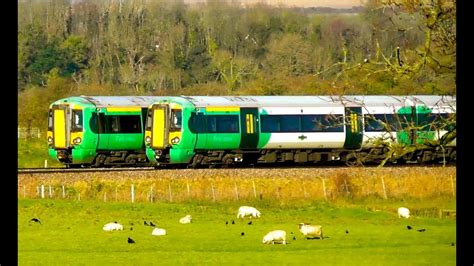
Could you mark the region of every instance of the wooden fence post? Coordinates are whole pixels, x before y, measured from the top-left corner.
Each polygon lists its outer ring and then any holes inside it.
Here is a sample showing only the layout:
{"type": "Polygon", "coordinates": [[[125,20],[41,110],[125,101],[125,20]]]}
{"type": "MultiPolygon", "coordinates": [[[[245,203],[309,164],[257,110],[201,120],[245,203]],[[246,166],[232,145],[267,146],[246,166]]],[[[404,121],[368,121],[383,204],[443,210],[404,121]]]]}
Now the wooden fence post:
{"type": "Polygon", "coordinates": [[[107,200],[107,193],[105,190],[104,195],[104,202],[108,201],[107,200]]]}
{"type": "Polygon", "coordinates": [[[190,186],[188,181],[187,183],[187,188],[188,200],[190,197],[190,186]]]}
{"type": "Polygon", "coordinates": [[[44,185],[41,185],[41,198],[44,198],[44,185]]]}
{"type": "Polygon", "coordinates": [[[131,188],[131,202],[134,203],[135,197],[134,183],[133,185],[132,183],[131,188]]]}
{"type": "Polygon", "coordinates": [[[62,198],[65,198],[65,187],[66,186],[62,185],[62,198]]]}
{"type": "Polygon", "coordinates": [[[253,187],[254,197],[255,199],[257,197],[256,190],[256,188],[254,180],[252,180],[253,187]]]}
{"type": "Polygon", "coordinates": [[[52,198],[52,188],[50,184],[49,187],[49,198],[52,198]]]}
{"type": "Polygon", "coordinates": [[[323,178],[321,178],[323,187],[323,189],[325,200],[328,200],[326,190],[325,183],[325,179],[323,178]]]}
{"type": "Polygon", "coordinates": [[[215,196],[215,190],[212,182],[211,185],[212,193],[213,201],[217,200],[216,199],[215,196]]]}
{"type": "Polygon", "coordinates": [[[170,182],[168,188],[169,186],[169,201],[172,202],[172,195],[171,184],[170,182]]]}
{"type": "Polygon", "coordinates": [[[384,195],[384,198],[387,199],[386,187],[385,186],[383,175],[382,174],[381,178],[384,195]]]}
{"type": "Polygon", "coordinates": [[[234,185],[236,197],[237,200],[239,200],[239,194],[236,182],[234,180],[234,185]]]}

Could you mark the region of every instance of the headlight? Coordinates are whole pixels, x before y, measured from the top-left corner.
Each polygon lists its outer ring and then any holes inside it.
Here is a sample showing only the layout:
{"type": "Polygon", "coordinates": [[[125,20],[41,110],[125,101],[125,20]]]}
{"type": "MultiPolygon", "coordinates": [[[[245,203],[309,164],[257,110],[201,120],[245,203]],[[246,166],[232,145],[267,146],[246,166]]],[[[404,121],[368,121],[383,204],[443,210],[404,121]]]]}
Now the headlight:
{"type": "Polygon", "coordinates": [[[48,143],[51,144],[53,143],[53,139],[50,135],[47,139],[48,143]]]}
{"type": "Polygon", "coordinates": [[[73,142],[75,144],[80,144],[82,140],[80,137],[78,137],[74,139],[73,142]]]}
{"type": "Polygon", "coordinates": [[[180,139],[179,137],[174,137],[171,141],[172,144],[176,144],[179,143],[180,139]]]}
{"type": "Polygon", "coordinates": [[[147,144],[151,143],[151,137],[150,136],[146,136],[145,141],[147,144]]]}

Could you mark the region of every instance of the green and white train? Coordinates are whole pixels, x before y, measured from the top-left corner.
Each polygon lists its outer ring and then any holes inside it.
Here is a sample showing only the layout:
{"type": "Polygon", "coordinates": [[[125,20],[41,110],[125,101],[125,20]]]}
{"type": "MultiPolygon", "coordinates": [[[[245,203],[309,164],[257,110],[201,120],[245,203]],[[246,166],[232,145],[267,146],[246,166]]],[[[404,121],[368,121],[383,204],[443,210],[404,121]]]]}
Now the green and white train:
{"type": "Polygon", "coordinates": [[[145,135],[146,154],[149,160],[156,165],[179,164],[194,166],[293,162],[300,163],[315,163],[335,161],[342,161],[349,165],[361,163],[379,163],[385,159],[389,149],[400,148],[391,155],[391,162],[409,161],[413,162],[456,161],[455,97],[451,96],[245,96],[181,96],[179,97],[164,97],[149,106],[146,122],[145,135]]]}

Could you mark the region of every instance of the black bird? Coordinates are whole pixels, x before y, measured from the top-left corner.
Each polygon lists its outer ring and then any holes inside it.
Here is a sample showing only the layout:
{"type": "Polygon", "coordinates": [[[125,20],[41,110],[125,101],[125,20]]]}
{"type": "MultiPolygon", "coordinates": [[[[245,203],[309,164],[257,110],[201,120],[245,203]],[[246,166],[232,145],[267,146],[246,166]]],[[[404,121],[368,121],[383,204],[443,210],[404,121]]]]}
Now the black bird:
{"type": "Polygon", "coordinates": [[[427,230],[423,228],[416,231],[418,231],[419,232],[423,232],[427,230]]]}
{"type": "Polygon", "coordinates": [[[241,236],[244,236],[246,234],[243,232],[241,232],[241,236]]]}
{"type": "Polygon", "coordinates": [[[148,226],[149,224],[145,221],[144,220],[144,225],[148,226]]]}
{"type": "Polygon", "coordinates": [[[250,221],[249,220],[248,225],[252,225],[252,221],[250,221]]]}
{"type": "Polygon", "coordinates": [[[454,246],[456,244],[452,243],[451,242],[451,246],[454,246]]]}
{"type": "Polygon", "coordinates": [[[133,226],[134,224],[135,223],[131,223],[129,224],[133,226]]]}
{"type": "Polygon", "coordinates": [[[407,227],[408,230],[411,230],[412,228],[409,224],[407,227]]]}
{"type": "Polygon", "coordinates": [[[234,220],[232,220],[232,224],[235,224],[234,220]]]}
{"type": "Polygon", "coordinates": [[[41,225],[41,221],[40,220],[36,218],[31,218],[33,219],[29,220],[37,223],[40,223],[41,225]]]}
{"type": "Polygon", "coordinates": [[[228,225],[228,221],[226,221],[226,225],[228,225]]]}
{"type": "Polygon", "coordinates": [[[114,223],[117,223],[117,221],[114,221],[114,223]]]}
{"type": "Polygon", "coordinates": [[[297,237],[293,236],[293,240],[296,240],[296,238],[297,237]]]}
{"type": "Polygon", "coordinates": [[[129,244],[133,244],[136,242],[134,240],[129,237],[128,238],[128,242],[129,244]]]}
{"type": "Polygon", "coordinates": [[[130,230],[133,230],[133,227],[130,227],[130,230]]]}
{"type": "Polygon", "coordinates": [[[292,231],[291,234],[294,234],[292,231]]]}
{"type": "Polygon", "coordinates": [[[345,231],[347,235],[349,232],[348,230],[345,231]]]}
{"type": "Polygon", "coordinates": [[[154,226],[156,225],[151,222],[150,223],[150,226],[154,226]]]}

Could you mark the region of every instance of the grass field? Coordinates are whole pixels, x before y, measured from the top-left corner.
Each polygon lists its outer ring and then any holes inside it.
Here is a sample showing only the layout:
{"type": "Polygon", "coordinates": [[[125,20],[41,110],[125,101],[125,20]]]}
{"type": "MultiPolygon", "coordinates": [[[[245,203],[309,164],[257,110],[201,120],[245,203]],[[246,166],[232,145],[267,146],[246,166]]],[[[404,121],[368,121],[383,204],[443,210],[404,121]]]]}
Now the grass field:
{"type": "Polygon", "coordinates": [[[398,206],[417,207],[438,206],[455,208],[454,199],[450,202],[432,200],[428,201],[406,202],[395,201],[346,203],[331,203],[320,201],[300,206],[291,206],[260,202],[253,205],[261,211],[262,217],[253,221],[252,225],[247,224],[248,219],[241,221],[235,219],[240,203],[137,203],[33,199],[19,199],[18,204],[18,265],[163,265],[186,264],[213,265],[230,264],[261,265],[281,264],[354,265],[456,265],[456,234],[456,221],[452,218],[440,218],[433,216],[415,216],[408,219],[401,219],[393,212],[385,210],[398,206]],[[322,224],[325,240],[304,240],[296,227],[299,222],[322,224]],[[289,245],[266,245],[261,243],[263,236],[268,232],[277,229],[286,229],[289,245]],[[144,225],[143,220],[152,221],[159,227],[167,230],[167,236],[151,236],[152,227],[144,225]],[[104,232],[102,225],[114,221],[124,224],[124,231],[104,232]],[[187,214],[192,214],[193,224],[183,225],[178,223],[179,218],[187,214]],[[40,218],[42,225],[28,221],[34,217],[40,218]],[[133,238],[137,243],[128,245],[127,237],[133,238]],[[411,225],[414,229],[408,230],[406,225],[411,225]],[[417,232],[421,228],[425,228],[426,232],[417,232]],[[231,225],[233,219],[237,224],[231,225]]]}
{"type": "Polygon", "coordinates": [[[30,139],[18,138],[18,168],[35,168],[44,167],[44,161],[47,160],[48,167],[58,167],[62,166],[61,164],[52,158],[49,157],[48,150],[48,146],[47,142],[45,138],[37,139],[36,138],[30,139]]]}

